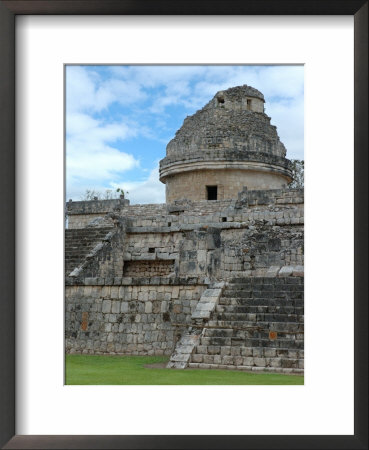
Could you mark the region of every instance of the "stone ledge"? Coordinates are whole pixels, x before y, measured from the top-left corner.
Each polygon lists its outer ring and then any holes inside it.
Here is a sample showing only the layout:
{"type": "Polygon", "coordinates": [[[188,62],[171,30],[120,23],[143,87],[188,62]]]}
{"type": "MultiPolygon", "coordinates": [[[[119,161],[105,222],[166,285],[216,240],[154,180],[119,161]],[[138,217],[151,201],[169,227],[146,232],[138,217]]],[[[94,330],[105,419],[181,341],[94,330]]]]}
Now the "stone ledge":
{"type": "Polygon", "coordinates": [[[189,163],[211,161],[224,161],[249,162],[259,162],[277,165],[282,167],[290,171],[292,166],[291,162],[287,159],[283,157],[260,152],[231,149],[217,149],[207,150],[203,149],[200,151],[183,153],[179,155],[167,156],[160,161],[160,172],[174,164],[181,163],[189,163]]]}
{"type": "Polygon", "coordinates": [[[292,173],[290,169],[282,165],[265,163],[256,161],[241,161],[237,162],[229,160],[225,160],[215,161],[211,159],[207,160],[203,160],[194,162],[179,162],[168,165],[160,169],[160,181],[165,183],[166,177],[185,172],[191,172],[199,170],[237,170],[254,171],[276,173],[285,177],[288,181],[292,181],[292,173]]]}
{"type": "Polygon", "coordinates": [[[67,277],[65,279],[65,286],[72,286],[78,285],[83,286],[130,286],[153,285],[182,285],[186,286],[199,285],[204,285],[208,284],[203,277],[139,277],[141,278],[133,277],[93,277],[82,278],[76,277],[67,277]]]}
{"type": "Polygon", "coordinates": [[[271,372],[287,374],[304,374],[304,369],[294,368],[285,368],[265,367],[245,366],[233,365],[217,364],[195,363],[189,363],[188,366],[189,369],[193,368],[202,369],[207,369],[230,370],[234,370],[254,372],[265,372],[263,373],[271,372]]]}
{"type": "Polygon", "coordinates": [[[131,202],[127,199],[113,199],[109,200],[102,200],[80,201],[70,201],[66,203],[66,206],[68,215],[78,215],[82,214],[86,215],[99,213],[100,214],[104,214],[118,210],[123,207],[128,206],[131,202]]]}

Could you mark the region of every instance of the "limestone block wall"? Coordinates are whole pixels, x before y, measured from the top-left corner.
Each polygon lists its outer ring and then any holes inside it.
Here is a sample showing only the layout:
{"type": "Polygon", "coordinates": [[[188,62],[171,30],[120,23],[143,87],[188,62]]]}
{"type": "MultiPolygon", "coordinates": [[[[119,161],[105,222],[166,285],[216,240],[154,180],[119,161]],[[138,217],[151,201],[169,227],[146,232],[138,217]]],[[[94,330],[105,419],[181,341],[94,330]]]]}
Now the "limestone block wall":
{"type": "Polygon", "coordinates": [[[75,268],[80,267],[86,258],[87,255],[94,251],[95,247],[102,241],[110,236],[114,230],[113,228],[99,227],[94,229],[86,228],[65,229],[65,272],[68,276],[75,268]]]}
{"type": "Polygon", "coordinates": [[[304,221],[303,192],[299,190],[245,191],[239,193],[237,200],[209,201],[193,202],[189,201],[179,202],[169,205],[151,205],[127,206],[120,211],[120,216],[125,224],[124,232],[117,230],[117,235],[109,242],[104,242],[101,249],[96,256],[89,261],[83,276],[117,277],[125,275],[127,270],[135,270],[134,274],[142,273],[143,276],[200,276],[222,281],[239,274],[263,276],[271,266],[303,266],[303,225],[304,221]],[[138,266],[138,261],[143,261],[142,266],[138,266]],[[123,268],[129,263],[130,267],[123,268]]]}
{"type": "MultiPolygon", "coordinates": [[[[111,230],[95,248],[90,257],[86,256],[83,270],[66,279],[66,352],[129,354],[171,354],[177,339],[191,322],[191,317],[204,290],[211,283],[219,281],[231,282],[237,276],[243,279],[250,277],[302,274],[304,246],[303,235],[304,213],[303,190],[278,190],[252,191],[244,189],[238,193],[237,198],[214,201],[179,201],[166,205],[118,205],[119,209],[108,212],[111,222],[111,230]]],[[[103,203],[71,205],[73,218],[84,217],[86,211],[106,218],[107,207],[103,203]]],[[[94,235],[105,234],[95,221],[95,226],[83,227],[83,233],[94,235]]],[[[70,231],[71,235],[78,234],[79,230],[70,231]]]]}
{"type": "Polygon", "coordinates": [[[264,99],[253,95],[244,95],[241,97],[237,97],[233,95],[228,95],[227,91],[219,91],[206,107],[210,107],[229,110],[240,111],[251,111],[263,113],[264,111],[264,99]]]}
{"type": "MultiPolygon", "coordinates": [[[[240,212],[247,213],[252,212],[254,206],[262,206],[267,207],[273,205],[282,207],[286,205],[303,208],[304,198],[303,190],[299,189],[248,190],[244,191],[243,185],[234,199],[226,199],[214,201],[208,201],[203,199],[198,201],[178,200],[170,204],[159,204],[121,205],[118,199],[115,207],[113,209],[113,201],[99,201],[73,202],[67,204],[69,228],[77,228],[84,227],[92,221],[98,219],[103,219],[107,213],[115,211],[122,217],[128,219],[131,227],[161,227],[163,232],[178,224],[193,224],[217,222],[226,215],[239,216],[240,212]],[[105,206],[105,202],[110,204],[105,206]]],[[[105,226],[102,220],[98,226],[105,226]]]]}
{"type": "Polygon", "coordinates": [[[277,226],[272,230],[268,229],[262,222],[249,228],[234,230],[224,230],[221,235],[222,245],[222,251],[219,271],[224,279],[228,279],[234,276],[264,276],[269,267],[296,266],[304,266],[304,233],[303,226],[277,226]]]}
{"type": "Polygon", "coordinates": [[[171,203],[176,200],[185,199],[196,201],[207,200],[207,190],[206,186],[217,186],[218,200],[229,199],[237,199],[238,194],[245,185],[250,189],[280,189],[287,185],[287,180],[278,174],[269,172],[259,172],[237,169],[219,169],[217,170],[198,170],[179,173],[166,179],[166,202],[171,203]]]}
{"type": "Polygon", "coordinates": [[[103,354],[170,355],[183,329],[177,325],[190,323],[192,314],[206,286],[196,279],[145,278],[120,278],[88,278],[76,281],[72,279],[67,279],[66,294],[65,333],[67,353],[103,354]]]}
{"type": "Polygon", "coordinates": [[[142,277],[163,276],[167,276],[174,272],[174,260],[139,260],[137,261],[126,261],[124,265],[124,270],[123,275],[127,277],[142,277]]]}
{"type": "MultiPolygon", "coordinates": [[[[134,232],[128,230],[125,247],[124,256],[124,261],[139,260],[149,261],[168,260],[178,259],[178,253],[179,243],[182,237],[182,233],[175,232],[173,233],[161,231],[156,231],[156,227],[149,231],[146,226],[136,228],[134,232]],[[139,228],[143,228],[141,232],[138,232],[139,228]]],[[[145,223],[145,218],[142,222],[145,223]]]]}
{"type": "MultiPolygon", "coordinates": [[[[87,227],[90,223],[96,220],[102,219],[102,214],[106,214],[104,213],[98,213],[94,214],[90,214],[82,215],[84,214],[76,215],[70,215],[68,219],[68,229],[79,229],[87,227]]],[[[101,226],[106,226],[109,224],[104,221],[100,221],[101,226]]]]}
{"type": "MultiPolygon", "coordinates": [[[[65,265],[68,270],[65,274],[74,277],[108,277],[121,276],[123,272],[124,260],[123,254],[126,237],[126,233],[124,227],[115,227],[97,243],[95,240],[95,245],[91,252],[85,256],[82,260],[74,264],[74,268],[71,272],[73,265],[71,259],[72,254],[68,254],[66,248],[65,261],[65,265]]],[[[74,251],[83,253],[83,241],[82,240],[74,251]]],[[[99,228],[91,228],[90,232],[93,236],[99,228]]],[[[75,230],[66,230],[70,232],[75,230]]],[[[84,228],[84,231],[89,230],[84,228]]]]}
{"type": "MultiPolygon", "coordinates": [[[[129,199],[112,199],[110,200],[74,201],[69,201],[66,205],[66,210],[68,217],[68,228],[82,228],[88,226],[93,221],[100,218],[103,218],[106,214],[114,212],[116,213],[120,212],[122,208],[129,205],[129,199]]],[[[107,226],[107,222],[101,222],[101,226],[107,226]]]]}

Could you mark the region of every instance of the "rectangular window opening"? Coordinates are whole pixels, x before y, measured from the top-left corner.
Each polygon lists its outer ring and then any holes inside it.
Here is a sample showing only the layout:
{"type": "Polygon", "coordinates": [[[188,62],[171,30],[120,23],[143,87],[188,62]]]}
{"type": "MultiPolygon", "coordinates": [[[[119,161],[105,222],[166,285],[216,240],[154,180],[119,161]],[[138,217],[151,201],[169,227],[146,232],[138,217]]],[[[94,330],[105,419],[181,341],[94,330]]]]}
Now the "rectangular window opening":
{"type": "Polygon", "coordinates": [[[155,248],[149,248],[148,251],[150,253],[155,253],[155,248]]]}
{"type": "Polygon", "coordinates": [[[207,200],[217,200],[217,186],[206,186],[207,192],[207,200]]]}
{"type": "Polygon", "coordinates": [[[247,99],[247,109],[250,110],[251,110],[251,99],[247,99]]]}

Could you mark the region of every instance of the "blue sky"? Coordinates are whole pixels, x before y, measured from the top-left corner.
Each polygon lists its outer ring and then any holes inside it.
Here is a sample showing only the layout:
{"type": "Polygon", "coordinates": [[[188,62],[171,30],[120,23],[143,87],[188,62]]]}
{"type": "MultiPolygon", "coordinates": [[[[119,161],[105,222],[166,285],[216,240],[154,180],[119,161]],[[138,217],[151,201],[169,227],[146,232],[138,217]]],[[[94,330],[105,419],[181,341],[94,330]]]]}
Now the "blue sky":
{"type": "Polygon", "coordinates": [[[271,123],[277,126],[278,133],[287,150],[287,158],[303,159],[304,124],[304,75],[302,66],[197,66],[189,65],[151,66],[66,66],[66,199],[80,200],[86,189],[94,189],[102,192],[119,187],[129,191],[130,203],[165,203],[165,186],[158,179],[158,163],[165,155],[166,146],[181,126],[186,116],[191,115],[201,108],[220,90],[239,85],[247,84],[260,90],[265,96],[265,112],[272,118],[271,123]]]}

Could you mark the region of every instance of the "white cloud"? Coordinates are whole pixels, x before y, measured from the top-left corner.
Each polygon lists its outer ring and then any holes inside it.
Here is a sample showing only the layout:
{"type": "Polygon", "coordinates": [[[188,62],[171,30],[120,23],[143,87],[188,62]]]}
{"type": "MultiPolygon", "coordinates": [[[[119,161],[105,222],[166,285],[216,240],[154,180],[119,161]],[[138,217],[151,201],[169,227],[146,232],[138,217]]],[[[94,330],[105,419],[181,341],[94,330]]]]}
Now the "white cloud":
{"type": "Polygon", "coordinates": [[[88,149],[81,149],[70,142],[67,152],[67,166],[68,176],[75,181],[79,179],[87,179],[95,182],[98,181],[116,179],[119,174],[138,166],[138,163],[132,155],[122,152],[108,146],[103,146],[97,151],[90,152],[88,149]]]}
{"type": "Polygon", "coordinates": [[[133,80],[129,81],[123,81],[115,78],[107,79],[103,79],[100,75],[84,66],[68,66],[67,69],[66,81],[67,85],[66,106],[68,112],[89,112],[97,112],[108,108],[112,103],[116,102],[122,105],[131,105],[146,98],[146,94],[141,89],[139,84],[133,80]]]}
{"type": "Polygon", "coordinates": [[[137,131],[124,123],[106,123],[81,113],[73,113],[67,115],[67,138],[66,142],[67,160],[67,170],[68,178],[74,183],[80,183],[84,180],[94,180],[98,181],[105,180],[113,180],[117,178],[118,174],[138,166],[139,162],[131,154],[121,151],[110,144],[123,140],[136,135],[137,131]]]}
{"type": "Polygon", "coordinates": [[[271,118],[271,124],[276,125],[278,133],[287,150],[287,158],[294,159],[304,159],[304,119],[303,98],[299,98],[288,101],[270,102],[267,106],[266,112],[271,118]]]}
{"type": "Polygon", "coordinates": [[[67,138],[77,142],[82,145],[89,146],[90,148],[99,147],[104,142],[114,142],[120,140],[124,140],[136,136],[138,132],[138,130],[133,123],[128,121],[116,122],[104,122],[103,120],[95,119],[86,114],[78,113],[68,114],[66,122],[67,138]]]}
{"type": "Polygon", "coordinates": [[[66,72],[66,106],[68,111],[81,111],[87,108],[92,108],[95,100],[95,84],[93,80],[93,75],[90,71],[89,74],[83,67],[77,66],[68,66],[66,72]]]}
{"type": "Polygon", "coordinates": [[[112,183],[111,186],[115,189],[120,187],[129,192],[127,196],[130,200],[131,204],[152,203],[165,203],[165,185],[159,181],[159,168],[158,166],[151,171],[147,179],[140,181],[136,182],[132,182],[112,183]]]}

